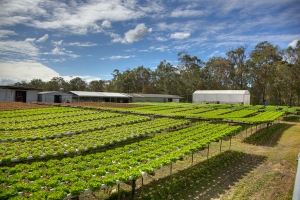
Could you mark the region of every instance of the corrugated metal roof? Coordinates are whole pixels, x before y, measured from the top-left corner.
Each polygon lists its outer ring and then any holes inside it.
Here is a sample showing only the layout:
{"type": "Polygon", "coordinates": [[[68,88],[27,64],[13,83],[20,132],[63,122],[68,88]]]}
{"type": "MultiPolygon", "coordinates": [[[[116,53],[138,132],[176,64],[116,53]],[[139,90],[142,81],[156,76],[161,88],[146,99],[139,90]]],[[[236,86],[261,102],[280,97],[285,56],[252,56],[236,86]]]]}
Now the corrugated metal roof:
{"type": "Polygon", "coordinates": [[[97,92],[79,91],[71,91],[69,92],[80,97],[113,97],[126,98],[133,97],[150,98],[170,98],[177,99],[184,98],[177,95],[156,94],[146,94],[128,93],[122,93],[104,92],[97,92]]]}
{"type": "Polygon", "coordinates": [[[81,97],[102,97],[104,96],[99,93],[100,92],[95,92],[81,91],[70,91],[70,93],[74,94],[81,97]]]}
{"type": "Polygon", "coordinates": [[[183,98],[183,97],[176,95],[160,94],[140,94],[132,93],[128,93],[128,95],[132,96],[130,97],[135,97],[150,98],[169,98],[178,99],[183,98]]]}
{"type": "Polygon", "coordinates": [[[43,89],[35,88],[28,87],[18,86],[12,86],[4,85],[0,85],[0,88],[5,89],[11,89],[26,90],[41,90],[43,89]]]}
{"type": "Polygon", "coordinates": [[[193,93],[196,94],[249,94],[250,96],[250,92],[247,90],[197,90],[193,93]]]}
{"type": "Polygon", "coordinates": [[[125,93],[120,93],[106,92],[98,92],[100,93],[106,97],[119,97],[128,98],[130,97],[124,94],[125,93]]]}
{"type": "Polygon", "coordinates": [[[70,94],[56,91],[44,91],[42,92],[37,93],[40,94],[51,94],[56,93],[54,94],[65,95],[63,96],[68,95],[72,95],[70,94]]]}

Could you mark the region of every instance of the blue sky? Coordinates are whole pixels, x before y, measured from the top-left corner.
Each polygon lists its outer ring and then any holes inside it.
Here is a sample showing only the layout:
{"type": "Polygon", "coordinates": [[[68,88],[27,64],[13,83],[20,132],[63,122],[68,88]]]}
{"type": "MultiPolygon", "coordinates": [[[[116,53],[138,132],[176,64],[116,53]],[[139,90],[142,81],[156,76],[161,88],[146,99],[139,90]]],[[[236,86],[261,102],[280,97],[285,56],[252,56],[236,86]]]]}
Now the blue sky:
{"type": "Polygon", "coordinates": [[[112,78],[111,73],[116,69],[123,71],[141,66],[155,70],[160,61],[166,60],[175,66],[177,65],[177,53],[182,51],[206,61],[213,56],[220,56],[225,57],[226,52],[241,45],[249,45],[248,49],[249,53],[257,43],[267,40],[283,49],[295,45],[300,38],[300,0],[183,0],[179,1],[173,0],[80,0],[61,1],[57,0],[24,0],[20,1],[0,0],[0,84],[11,84],[18,81],[29,81],[36,77],[48,82],[53,77],[62,77],[68,81],[72,78],[79,77],[86,81],[103,79],[108,80],[112,78]]]}

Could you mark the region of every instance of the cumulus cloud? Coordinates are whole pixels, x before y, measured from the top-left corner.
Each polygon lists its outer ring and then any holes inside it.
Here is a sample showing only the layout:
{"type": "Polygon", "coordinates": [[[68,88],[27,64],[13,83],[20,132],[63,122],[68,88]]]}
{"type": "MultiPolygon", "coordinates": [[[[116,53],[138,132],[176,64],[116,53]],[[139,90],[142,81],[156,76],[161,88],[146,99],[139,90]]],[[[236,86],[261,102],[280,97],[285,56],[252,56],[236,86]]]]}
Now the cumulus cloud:
{"type": "Polygon", "coordinates": [[[147,28],[143,22],[142,24],[138,24],[135,29],[131,30],[129,30],[129,31],[125,33],[125,40],[129,43],[133,43],[131,42],[137,41],[141,38],[148,33],[151,33],[152,32],[152,28],[147,28]]]}
{"type": "Polygon", "coordinates": [[[35,78],[36,79],[41,79],[44,81],[48,81],[52,78],[54,77],[58,77],[59,75],[57,72],[50,68],[40,63],[32,61],[25,61],[21,62],[13,61],[8,61],[6,62],[0,62],[0,84],[12,84],[16,82],[25,81],[29,81],[35,78]]]}
{"type": "Polygon", "coordinates": [[[294,40],[290,43],[287,45],[290,46],[294,48],[295,48],[297,43],[299,40],[295,39],[297,40],[294,40]]]}
{"type": "Polygon", "coordinates": [[[17,35],[14,31],[8,30],[0,30],[0,38],[5,38],[9,36],[7,35],[17,35]]]}
{"type": "Polygon", "coordinates": [[[181,39],[188,38],[190,35],[190,33],[186,32],[177,32],[172,34],[171,34],[170,38],[177,39],[181,39]]]}
{"type": "Polygon", "coordinates": [[[49,36],[50,35],[46,34],[45,35],[37,40],[37,42],[43,42],[47,40],[49,36]]]}
{"type": "Polygon", "coordinates": [[[101,27],[110,28],[111,26],[111,24],[109,20],[104,20],[101,25],[103,26],[101,27]]]}

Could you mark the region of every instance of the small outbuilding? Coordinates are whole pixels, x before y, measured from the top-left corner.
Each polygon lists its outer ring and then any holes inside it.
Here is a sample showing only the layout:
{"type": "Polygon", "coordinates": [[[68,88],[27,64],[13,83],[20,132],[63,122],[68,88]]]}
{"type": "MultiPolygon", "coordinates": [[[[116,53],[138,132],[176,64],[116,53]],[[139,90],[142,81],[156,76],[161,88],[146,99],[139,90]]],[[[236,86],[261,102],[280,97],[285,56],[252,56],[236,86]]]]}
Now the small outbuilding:
{"type": "Polygon", "coordinates": [[[193,93],[193,103],[207,103],[226,104],[242,104],[246,105],[250,104],[250,92],[247,90],[198,90],[193,93]]]}
{"type": "Polygon", "coordinates": [[[0,101],[9,102],[25,102],[23,103],[30,102],[36,102],[38,99],[38,92],[42,90],[41,89],[33,88],[18,86],[10,86],[0,85],[0,101]]]}
{"type": "Polygon", "coordinates": [[[72,94],[65,93],[56,91],[45,91],[43,92],[39,92],[38,95],[38,101],[41,102],[61,103],[68,103],[72,102],[72,94]]]}

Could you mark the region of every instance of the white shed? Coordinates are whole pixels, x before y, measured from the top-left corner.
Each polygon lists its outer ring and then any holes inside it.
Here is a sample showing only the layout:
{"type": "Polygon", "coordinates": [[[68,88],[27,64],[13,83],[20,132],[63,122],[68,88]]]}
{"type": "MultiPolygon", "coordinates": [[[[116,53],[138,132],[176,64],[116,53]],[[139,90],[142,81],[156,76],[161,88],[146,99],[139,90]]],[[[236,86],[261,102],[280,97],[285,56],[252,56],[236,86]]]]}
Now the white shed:
{"type": "Polygon", "coordinates": [[[71,102],[72,100],[72,94],[65,93],[56,91],[45,91],[43,92],[39,92],[38,95],[38,101],[41,102],[47,102],[58,103],[71,102]]]}
{"type": "Polygon", "coordinates": [[[38,99],[38,92],[42,90],[41,89],[33,88],[18,86],[14,86],[0,85],[0,101],[9,102],[15,102],[13,101],[20,102],[25,102],[23,103],[30,102],[36,102],[38,99]]]}
{"type": "Polygon", "coordinates": [[[243,104],[245,105],[250,104],[250,92],[247,90],[198,90],[193,93],[193,103],[214,103],[227,104],[225,103],[234,104],[243,104]]]}

